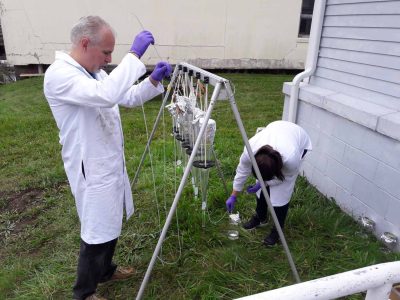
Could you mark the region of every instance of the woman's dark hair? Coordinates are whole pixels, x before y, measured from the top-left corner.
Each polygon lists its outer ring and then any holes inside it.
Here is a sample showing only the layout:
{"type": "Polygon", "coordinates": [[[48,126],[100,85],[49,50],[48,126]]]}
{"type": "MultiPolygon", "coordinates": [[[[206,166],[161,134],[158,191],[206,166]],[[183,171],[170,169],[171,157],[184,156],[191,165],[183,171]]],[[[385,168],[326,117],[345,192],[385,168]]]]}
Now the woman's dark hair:
{"type": "MultiPolygon", "coordinates": [[[[255,159],[256,161],[262,177],[265,182],[272,179],[275,177],[282,181],[286,178],[284,176],[282,173],[283,162],[280,153],[272,148],[271,146],[265,145],[258,150],[255,155],[255,159]]],[[[256,178],[256,175],[253,166],[252,169],[252,173],[256,178]]]]}

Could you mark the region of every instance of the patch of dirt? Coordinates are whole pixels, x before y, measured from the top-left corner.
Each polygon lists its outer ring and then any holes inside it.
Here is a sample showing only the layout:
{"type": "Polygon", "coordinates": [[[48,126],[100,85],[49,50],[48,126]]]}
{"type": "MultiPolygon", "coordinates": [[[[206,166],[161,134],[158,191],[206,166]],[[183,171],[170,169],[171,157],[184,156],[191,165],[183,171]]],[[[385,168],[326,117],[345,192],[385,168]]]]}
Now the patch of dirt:
{"type": "Polygon", "coordinates": [[[1,239],[16,235],[23,230],[26,226],[34,224],[37,218],[37,214],[29,214],[23,215],[23,213],[35,207],[42,205],[44,190],[38,189],[30,188],[25,190],[17,192],[12,193],[8,193],[0,192],[0,217],[4,214],[4,215],[9,214],[13,215],[12,220],[7,218],[5,220],[1,221],[4,218],[0,218],[0,240],[1,239]]]}
{"type": "Polygon", "coordinates": [[[0,199],[5,199],[4,203],[0,206],[0,214],[8,211],[9,212],[18,214],[40,204],[39,202],[42,198],[44,191],[40,189],[35,189],[32,188],[14,193],[8,193],[0,192],[0,199]]]}

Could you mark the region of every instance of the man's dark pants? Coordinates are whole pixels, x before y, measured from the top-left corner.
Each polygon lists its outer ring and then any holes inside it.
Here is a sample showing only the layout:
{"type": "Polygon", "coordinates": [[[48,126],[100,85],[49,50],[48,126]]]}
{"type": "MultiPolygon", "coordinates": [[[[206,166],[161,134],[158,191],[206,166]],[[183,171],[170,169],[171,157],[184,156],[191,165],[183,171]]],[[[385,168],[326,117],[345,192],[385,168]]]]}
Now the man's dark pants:
{"type": "Polygon", "coordinates": [[[112,261],[118,238],[102,244],[88,244],[81,239],[80,248],[80,252],[78,262],[77,275],[77,279],[73,288],[73,293],[74,299],[83,299],[95,293],[98,283],[104,282],[110,279],[114,273],[117,267],[112,261]]]}

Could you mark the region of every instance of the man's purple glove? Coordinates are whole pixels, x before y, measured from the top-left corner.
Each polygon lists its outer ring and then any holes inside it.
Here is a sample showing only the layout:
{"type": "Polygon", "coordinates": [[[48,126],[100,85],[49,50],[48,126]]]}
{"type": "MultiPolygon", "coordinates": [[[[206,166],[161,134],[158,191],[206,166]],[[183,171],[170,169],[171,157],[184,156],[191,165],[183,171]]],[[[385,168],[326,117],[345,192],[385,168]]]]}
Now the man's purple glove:
{"type": "Polygon", "coordinates": [[[261,187],[260,183],[258,180],[257,183],[254,185],[248,186],[247,189],[247,193],[253,194],[257,192],[261,187]]]}
{"type": "Polygon", "coordinates": [[[132,44],[130,51],[134,53],[140,58],[145,52],[150,44],[154,44],[154,38],[150,31],[141,31],[135,38],[132,44]]]}
{"type": "Polygon", "coordinates": [[[226,206],[229,213],[231,213],[233,211],[237,198],[236,196],[232,195],[227,199],[226,204],[226,206]]]}
{"type": "Polygon", "coordinates": [[[163,61],[157,63],[153,71],[150,76],[151,76],[152,79],[156,81],[160,81],[165,77],[170,75],[172,71],[172,67],[168,64],[170,63],[164,62],[163,61]]]}

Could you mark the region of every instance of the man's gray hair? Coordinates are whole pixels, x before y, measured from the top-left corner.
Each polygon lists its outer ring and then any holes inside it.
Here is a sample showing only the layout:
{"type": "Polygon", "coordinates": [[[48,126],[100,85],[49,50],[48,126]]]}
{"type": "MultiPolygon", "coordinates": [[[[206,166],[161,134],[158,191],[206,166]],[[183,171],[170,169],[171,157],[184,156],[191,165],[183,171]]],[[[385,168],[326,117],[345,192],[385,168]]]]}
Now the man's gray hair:
{"type": "Polygon", "coordinates": [[[100,42],[101,37],[99,34],[101,30],[105,27],[110,29],[113,33],[115,35],[113,28],[104,20],[98,16],[87,16],[79,19],[78,23],[73,26],[71,30],[70,38],[73,45],[78,45],[79,41],[84,37],[87,37],[94,45],[100,42]]]}

